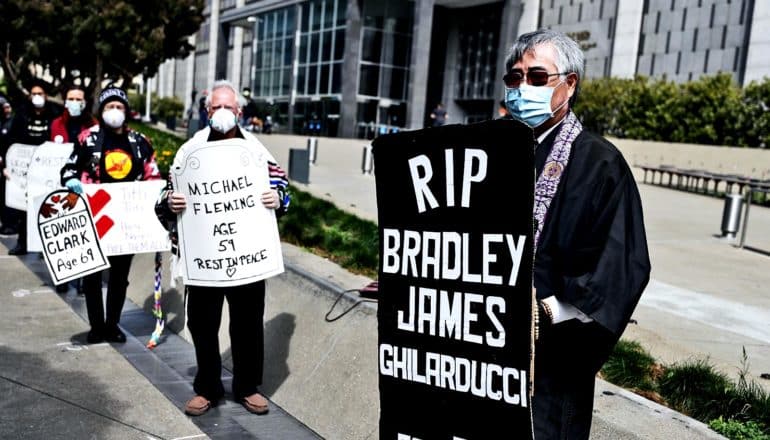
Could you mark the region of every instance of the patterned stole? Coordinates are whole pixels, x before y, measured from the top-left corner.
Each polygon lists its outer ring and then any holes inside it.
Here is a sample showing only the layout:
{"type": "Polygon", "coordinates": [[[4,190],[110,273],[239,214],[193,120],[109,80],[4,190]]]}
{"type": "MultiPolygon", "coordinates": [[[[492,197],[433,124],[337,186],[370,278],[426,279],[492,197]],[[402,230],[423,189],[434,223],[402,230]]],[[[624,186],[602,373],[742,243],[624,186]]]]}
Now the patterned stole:
{"type": "Polygon", "coordinates": [[[582,130],[582,125],[571,110],[566,117],[561,127],[547,158],[543,171],[536,182],[533,215],[536,222],[536,227],[534,241],[534,250],[536,251],[550,205],[555,194],[564,171],[568,164],[572,143],[582,130]]]}

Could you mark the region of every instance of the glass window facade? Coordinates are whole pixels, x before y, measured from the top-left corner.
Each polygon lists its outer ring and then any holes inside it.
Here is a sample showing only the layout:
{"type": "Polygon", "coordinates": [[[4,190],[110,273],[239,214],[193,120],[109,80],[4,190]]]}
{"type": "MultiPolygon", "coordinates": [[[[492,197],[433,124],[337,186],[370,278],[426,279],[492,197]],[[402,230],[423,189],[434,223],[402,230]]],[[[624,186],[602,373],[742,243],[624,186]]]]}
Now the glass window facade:
{"type": "Polygon", "coordinates": [[[499,10],[497,14],[487,8],[483,8],[484,13],[476,18],[462,22],[459,31],[459,49],[457,55],[457,78],[455,94],[456,99],[494,99],[498,79],[495,66],[498,62],[497,49],[500,23],[499,10]]]}
{"type": "MultiPolygon", "coordinates": [[[[297,92],[298,97],[311,97],[337,95],[341,94],[342,74],[342,63],[344,51],[345,27],[347,0],[312,0],[302,4],[299,54],[298,59],[297,92]]],[[[291,53],[284,53],[287,59],[291,59],[291,53]]]]}
{"type": "Polygon", "coordinates": [[[263,98],[289,97],[291,90],[292,55],[295,26],[295,16],[296,10],[294,6],[269,12],[259,16],[257,31],[257,52],[255,66],[255,75],[254,94],[263,98]]]}
{"type": "Polygon", "coordinates": [[[401,101],[407,100],[408,75],[412,38],[412,23],[413,3],[406,1],[366,1],[364,7],[361,40],[361,54],[359,74],[359,95],[401,101]]]}
{"type": "Polygon", "coordinates": [[[405,125],[408,93],[409,70],[411,51],[414,3],[406,0],[381,1],[365,0],[363,5],[358,85],[357,136],[371,138],[378,134],[396,131],[405,125]]]}
{"type": "Polygon", "coordinates": [[[196,36],[196,44],[195,48],[196,52],[208,52],[209,46],[209,42],[210,22],[206,21],[208,22],[203,23],[198,32],[196,36]]]}

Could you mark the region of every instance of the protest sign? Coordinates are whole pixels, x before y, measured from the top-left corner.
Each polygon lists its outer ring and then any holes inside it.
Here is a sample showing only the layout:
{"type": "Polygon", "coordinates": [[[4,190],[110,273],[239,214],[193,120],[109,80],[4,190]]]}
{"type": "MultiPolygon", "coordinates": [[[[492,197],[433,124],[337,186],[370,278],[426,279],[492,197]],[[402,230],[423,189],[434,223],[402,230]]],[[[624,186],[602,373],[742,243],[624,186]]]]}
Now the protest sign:
{"type": "Polygon", "coordinates": [[[27,174],[34,150],[36,146],[16,143],[10,146],[6,154],[6,169],[9,174],[6,184],[6,206],[23,211],[27,210],[27,174]]]}
{"type": "Polygon", "coordinates": [[[84,199],[77,194],[63,190],[55,190],[49,194],[38,197],[41,201],[38,213],[38,229],[42,241],[43,253],[45,261],[54,283],[58,285],[110,267],[102,252],[91,215],[84,199]]]}
{"type": "Polygon", "coordinates": [[[166,182],[161,180],[83,185],[84,189],[94,220],[104,253],[108,256],[141,253],[158,252],[170,250],[170,242],[167,232],[160,223],[154,211],[155,204],[166,182]]]}
{"type": "Polygon", "coordinates": [[[187,199],[187,207],[179,217],[178,227],[185,284],[204,286],[230,286],[246,284],[270,277],[283,272],[283,260],[275,215],[273,210],[265,208],[260,200],[261,194],[270,189],[267,156],[242,139],[238,138],[186,146],[183,162],[171,170],[175,190],[184,193],[187,199]]]}
{"type": "Polygon", "coordinates": [[[37,215],[40,205],[35,205],[34,200],[43,201],[38,196],[45,195],[57,189],[62,188],[60,184],[60,172],[73,150],[73,143],[63,143],[46,142],[34,148],[27,173],[26,221],[28,226],[27,245],[28,250],[34,252],[42,251],[42,245],[37,226],[38,219],[37,215]]]}
{"type": "Polygon", "coordinates": [[[378,323],[378,356],[380,399],[380,439],[445,439],[532,438],[530,388],[533,335],[532,318],[534,299],[532,294],[534,165],[532,131],[516,121],[498,120],[465,126],[455,125],[383,136],[374,141],[380,251],[378,323]]]}
{"type": "MultiPolygon", "coordinates": [[[[103,252],[107,256],[165,251],[170,250],[170,242],[167,232],[159,222],[154,211],[154,206],[161,191],[166,186],[163,180],[147,181],[83,185],[85,196],[93,216],[103,252]]],[[[35,239],[28,238],[28,251],[43,251],[39,236],[35,231],[35,239]]],[[[36,213],[40,207],[41,199],[37,198],[30,204],[36,213]]]]}

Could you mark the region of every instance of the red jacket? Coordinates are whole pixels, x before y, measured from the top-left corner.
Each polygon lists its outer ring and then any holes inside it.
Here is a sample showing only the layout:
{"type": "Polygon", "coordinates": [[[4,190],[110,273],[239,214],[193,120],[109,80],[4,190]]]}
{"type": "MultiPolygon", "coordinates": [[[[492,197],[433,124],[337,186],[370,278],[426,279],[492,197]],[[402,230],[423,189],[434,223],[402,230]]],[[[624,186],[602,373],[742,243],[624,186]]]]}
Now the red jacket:
{"type": "MultiPolygon", "coordinates": [[[[67,125],[71,117],[66,109],[61,116],[53,120],[51,124],[50,137],[50,141],[55,141],[57,136],[62,136],[64,143],[72,142],[73,143],[77,142],[77,139],[69,139],[67,125]]],[[[89,118],[85,118],[82,123],[80,132],[88,129],[99,122],[92,116],[89,118]]]]}

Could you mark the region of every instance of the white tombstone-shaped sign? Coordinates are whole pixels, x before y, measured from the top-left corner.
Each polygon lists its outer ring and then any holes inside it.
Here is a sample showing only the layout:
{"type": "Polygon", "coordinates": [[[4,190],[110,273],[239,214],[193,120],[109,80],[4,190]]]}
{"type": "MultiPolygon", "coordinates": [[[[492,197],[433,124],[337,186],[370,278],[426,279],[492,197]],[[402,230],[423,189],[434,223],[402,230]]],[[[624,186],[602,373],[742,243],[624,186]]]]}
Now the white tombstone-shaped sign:
{"type": "Polygon", "coordinates": [[[184,160],[171,170],[175,190],[184,193],[187,199],[187,207],[179,217],[179,230],[181,260],[183,265],[183,279],[186,285],[212,286],[234,286],[258,281],[282,273],[284,269],[279,235],[274,211],[264,207],[260,200],[261,194],[270,189],[267,157],[243,139],[238,138],[186,146],[184,160]]]}
{"type": "Polygon", "coordinates": [[[92,218],[85,200],[77,194],[66,190],[56,190],[47,195],[39,197],[38,228],[42,241],[44,258],[54,283],[58,285],[110,267],[109,263],[102,252],[92,218]]]}

